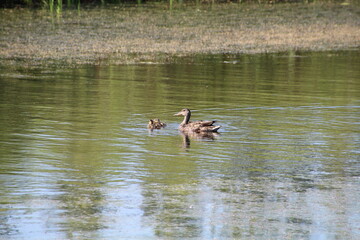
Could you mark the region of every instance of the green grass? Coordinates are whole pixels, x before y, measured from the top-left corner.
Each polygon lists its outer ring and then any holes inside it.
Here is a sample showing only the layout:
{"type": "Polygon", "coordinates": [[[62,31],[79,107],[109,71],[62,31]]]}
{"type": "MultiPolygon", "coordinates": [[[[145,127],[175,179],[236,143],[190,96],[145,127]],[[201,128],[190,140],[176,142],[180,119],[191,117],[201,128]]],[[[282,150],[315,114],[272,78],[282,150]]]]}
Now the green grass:
{"type": "MultiPolygon", "coordinates": [[[[64,4],[68,8],[76,7],[77,8],[82,4],[84,5],[89,4],[93,5],[116,4],[130,3],[131,4],[141,4],[155,2],[160,2],[158,0],[99,0],[21,0],[23,1],[15,0],[5,0],[0,3],[0,7],[12,7],[20,5],[24,7],[42,7],[49,6],[50,11],[58,10],[62,10],[64,4]]],[[[267,4],[290,3],[305,3],[322,2],[326,3],[333,2],[339,3],[339,4],[344,2],[344,0],[185,0],[159,0],[163,3],[169,5],[171,10],[177,4],[181,5],[185,3],[186,4],[193,4],[197,5],[202,4],[227,3],[231,2],[234,3],[250,3],[267,4]]],[[[345,3],[355,3],[359,0],[346,0],[345,3]]]]}

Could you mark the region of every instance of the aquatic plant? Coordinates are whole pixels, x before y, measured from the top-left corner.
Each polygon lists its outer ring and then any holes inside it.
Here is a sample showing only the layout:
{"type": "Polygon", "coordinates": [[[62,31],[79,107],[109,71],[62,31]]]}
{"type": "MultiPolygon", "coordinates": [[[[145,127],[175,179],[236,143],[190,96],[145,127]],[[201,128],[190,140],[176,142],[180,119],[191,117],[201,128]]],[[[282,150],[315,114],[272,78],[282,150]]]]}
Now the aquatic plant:
{"type": "MultiPolygon", "coordinates": [[[[54,0],[48,0],[49,9],[52,14],[54,7],[54,0]]],[[[46,2],[46,0],[43,1],[46,2]]]]}
{"type": "Polygon", "coordinates": [[[62,8],[62,0],[57,0],[56,10],[56,14],[59,15],[61,14],[62,8]]]}

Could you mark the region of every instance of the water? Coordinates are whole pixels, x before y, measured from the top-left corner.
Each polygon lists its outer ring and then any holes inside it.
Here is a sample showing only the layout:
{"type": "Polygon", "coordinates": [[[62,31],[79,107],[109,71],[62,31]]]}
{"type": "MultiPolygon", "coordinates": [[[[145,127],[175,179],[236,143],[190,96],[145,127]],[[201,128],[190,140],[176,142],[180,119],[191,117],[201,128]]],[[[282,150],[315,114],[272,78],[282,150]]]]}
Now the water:
{"type": "Polygon", "coordinates": [[[359,162],[360,130],[359,126],[360,96],[360,56],[358,51],[345,52],[204,56],[180,59],[172,64],[149,64],[110,66],[85,65],[75,69],[44,67],[30,68],[14,68],[2,66],[0,77],[0,131],[0,239],[77,239],[280,239],[360,239],[360,170],[359,162]],[[192,109],[193,120],[217,120],[222,127],[218,136],[183,136],[176,128],[182,119],[172,116],[184,107],[192,109]],[[149,118],[159,118],[169,124],[165,129],[150,131],[146,128],[149,118]]]}

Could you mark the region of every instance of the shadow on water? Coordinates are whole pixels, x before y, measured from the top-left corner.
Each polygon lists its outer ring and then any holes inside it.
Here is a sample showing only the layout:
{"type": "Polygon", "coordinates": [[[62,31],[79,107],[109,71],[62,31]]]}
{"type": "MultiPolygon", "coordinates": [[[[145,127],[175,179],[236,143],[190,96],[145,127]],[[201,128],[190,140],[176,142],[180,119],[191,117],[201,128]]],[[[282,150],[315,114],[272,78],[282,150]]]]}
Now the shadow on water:
{"type": "Polygon", "coordinates": [[[96,239],[101,238],[153,239],[162,238],[256,238],[260,239],[281,238],[331,238],[357,239],[360,235],[359,200],[359,128],[358,119],[360,95],[359,88],[358,51],[342,52],[248,55],[205,55],[179,59],[173,64],[86,66],[76,69],[57,69],[39,66],[35,69],[2,67],[0,75],[0,162],[0,235],[8,239],[38,239],[41,235],[56,239],[61,238],[96,239]],[[216,119],[222,127],[219,134],[182,134],[178,132],[179,119],[172,114],[185,106],[193,110],[196,119],[216,119]],[[167,123],[165,128],[148,132],[148,119],[158,118],[167,123]]]}

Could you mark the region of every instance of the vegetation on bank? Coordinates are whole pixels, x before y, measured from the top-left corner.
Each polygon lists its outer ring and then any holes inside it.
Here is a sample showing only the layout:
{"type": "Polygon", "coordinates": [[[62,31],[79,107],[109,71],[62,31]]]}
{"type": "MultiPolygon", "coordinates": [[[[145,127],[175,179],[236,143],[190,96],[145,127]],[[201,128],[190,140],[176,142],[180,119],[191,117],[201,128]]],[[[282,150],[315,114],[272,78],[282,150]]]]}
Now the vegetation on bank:
{"type": "Polygon", "coordinates": [[[40,7],[49,8],[51,12],[53,9],[62,10],[64,7],[69,8],[79,7],[83,5],[120,4],[144,4],[150,2],[160,2],[168,4],[172,6],[176,4],[202,4],[225,3],[253,3],[264,4],[287,3],[302,3],[325,2],[336,2],[344,4],[348,4],[357,0],[2,0],[0,3],[0,8],[13,7],[40,7]]]}
{"type": "Polygon", "coordinates": [[[176,11],[164,11],[162,4],[149,4],[145,7],[121,7],[114,5],[103,7],[85,8],[80,11],[73,9],[64,10],[59,17],[49,14],[48,10],[23,8],[17,9],[0,9],[0,28],[2,32],[0,36],[0,64],[30,64],[57,63],[61,62],[72,64],[105,64],[109,63],[124,64],[143,62],[169,62],[173,57],[190,56],[198,54],[251,54],[276,52],[321,51],[355,49],[359,49],[360,43],[360,5],[322,4],[277,4],[271,5],[245,4],[228,4],[202,5],[198,7],[186,6],[176,11]]]}

